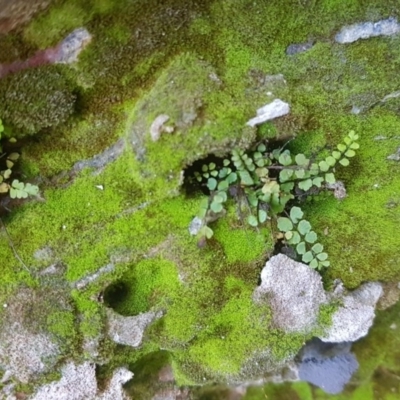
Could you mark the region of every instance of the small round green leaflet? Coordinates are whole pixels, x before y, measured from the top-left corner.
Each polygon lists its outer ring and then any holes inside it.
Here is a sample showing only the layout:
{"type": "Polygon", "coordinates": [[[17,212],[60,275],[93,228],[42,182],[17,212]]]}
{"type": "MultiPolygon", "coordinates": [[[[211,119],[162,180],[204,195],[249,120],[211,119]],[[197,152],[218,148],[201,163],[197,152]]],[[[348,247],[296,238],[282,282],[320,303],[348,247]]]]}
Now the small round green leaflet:
{"type": "Polygon", "coordinates": [[[325,161],[320,161],[322,162],[318,162],[320,163],[318,164],[321,171],[326,172],[328,171],[330,167],[328,163],[325,161]]]}
{"type": "Polygon", "coordinates": [[[328,256],[328,254],[324,252],[317,254],[317,258],[321,261],[323,261],[327,260],[328,256]]]}
{"type": "Polygon", "coordinates": [[[254,227],[257,227],[258,226],[258,222],[257,218],[253,215],[249,215],[247,219],[248,224],[254,227]]]}
{"type": "Polygon", "coordinates": [[[339,160],[341,157],[341,152],[337,151],[333,151],[332,154],[333,157],[337,160],[339,160]]]}
{"type": "Polygon", "coordinates": [[[350,149],[345,152],[345,156],[350,158],[355,156],[355,151],[351,149],[350,149]]]}
{"type": "Polygon", "coordinates": [[[339,163],[343,166],[348,166],[349,164],[349,160],[346,158],[342,158],[344,159],[339,160],[339,163]]]}
{"type": "Polygon", "coordinates": [[[313,185],[314,185],[319,188],[320,187],[321,187],[323,180],[323,178],[319,177],[317,177],[312,180],[313,185]]]}
{"type": "Polygon", "coordinates": [[[325,176],[325,181],[329,184],[334,184],[336,181],[335,177],[333,173],[326,173],[325,176]]]}
{"type": "Polygon", "coordinates": [[[346,151],[346,145],[342,144],[338,144],[337,147],[340,152],[343,153],[346,151]]]}
{"type": "Polygon", "coordinates": [[[359,149],[360,145],[357,143],[353,143],[350,145],[350,149],[354,149],[355,150],[359,149]]]}
{"type": "Polygon", "coordinates": [[[224,206],[220,203],[213,201],[211,204],[210,208],[214,213],[218,213],[222,211],[223,207],[224,206]]]}
{"type": "Polygon", "coordinates": [[[280,172],[279,177],[280,181],[283,182],[290,180],[290,179],[293,175],[293,173],[294,171],[290,169],[285,169],[280,172]]]}
{"type": "Polygon", "coordinates": [[[280,188],[283,192],[288,193],[292,192],[291,191],[294,187],[294,182],[285,182],[287,183],[282,183],[280,186],[280,188]]]}
{"type": "Polygon", "coordinates": [[[323,250],[323,245],[322,245],[318,243],[312,246],[312,251],[317,254],[322,252],[323,250]]]}
{"type": "Polygon", "coordinates": [[[241,183],[246,186],[250,186],[254,185],[254,182],[250,175],[248,171],[239,171],[239,175],[241,179],[241,183]]]}
{"type": "Polygon", "coordinates": [[[303,155],[305,154],[299,154],[295,156],[295,160],[296,164],[300,166],[304,166],[308,164],[309,160],[303,155]]]}
{"type": "Polygon", "coordinates": [[[301,220],[298,225],[297,227],[298,231],[301,235],[305,235],[309,232],[311,231],[311,224],[306,220],[301,220]]]}
{"type": "Polygon", "coordinates": [[[306,191],[307,191],[311,188],[313,184],[311,179],[307,179],[300,182],[299,181],[298,187],[303,190],[306,191]]]}
{"type": "Polygon", "coordinates": [[[328,156],[325,160],[327,164],[331,167],[333,167],[336,163],[337,159],[332,156],[328,156]]]}
{"type": "Polygon", "coordinates": [[[308,263],[312,261],[314,257],[313,256],[313,255],[311,251],[309,251],[304,254],[303,253],[302,260],[304,263],[308,263]]]}
{"type": "Polygon", "coordinates": [[[287,166],[292,164],[292,159],[288,150],[285,150],[279,157],[279,163],[284,166],[287,166]]]}
{"type": "Polygon", "coordinates": [[[314,269],[317,268],[318,268],[318,262],[314,257],[314,260],[313,258],[309,264],[310,267],[314,269]]]}
{"type": "Polygon", "coordinates": [[[209,178],[207,182],[207,186],[210,191],[212,191],[216,189],[217,185],[217,180],[214,178],[209,178]]]}
{"type": "Polygon", "coordinates": [[[294,232],[292,231],[287,231],[284,235],[286,240],[289,240],[293,238],[293,236],[294,232]]]}
{"type": "Polygon", "coordinates": [[[234,172],[233,172],[229,174],[226,180],[227,180],[228,184],[231,184],[236,182],[237,180],[237,174],[234,172]]]}
{"type": "Polygon", "coordinates": [[[198,235],[201,236],[205,237],[210,240],[213,235],[213,230],[207,226],[205,224],[200,230],[198,235]]]}
{"type": "Polygon", "coordinates": [[[313,231],[311,231],[306,234],[305,239],[308,243],[315,243],[317,239],[317,234],[313,231]]]}
{"type": "Polygon", "coordinates": [[[260,210],[262,209],[258,210],[258,219],[260,223],[264,223],[267,219],[267,212],[264,210],[260,210]]]}
{"type": "Polygon", "coordinates": [[[266,151],[266,146],[263,144],[259,144],[257,148],[257,151],[262,153],[266,151]]]}
{"type": "Polygon", "coordinates": [[[291,239],[288,239],[288,243],[292,245],[298,244],[301,240],[301,238],[298,232],[293,231],[293,235],[291,239]]]}
{"type": "Polygon", "coordinates": [[[321,261],[320,264],[321,265],[325,267],[329,267],[330,266],[330,262],[328,261],[321,261]]]}
{"type": "Polygon", "coordinates": [[[214,163],[210,163],[208,167],[210,171],[214,170],[216,168],[216,164],[214,163]]]}
{"type": "Polygon", "coordinates": [[[305,242],[299,242],[301,243],[297,244],[296,249],[297,254],[302,255],[306,253],[306,246],[305,242]]]}
{"type": "Polygon", "coordinates": [[[255,193],[253,192],[251,192],[247,194],[247,199],[251,207],[257,207],[258,203],[258,199],[255,193]]]}
{"type": "Polygon", "coordinates": [[[226,167],[230,164],[230,160],[228,159],[224,159],[223,161],[223,165],[226,167]]]}
{"type": "Polygon", "coordinates": [[[303,212],[299,207],[295,206],[291,208],[290,213],[290,219],[294,222],[292,223],[297,223],[299,219],[300,220],[303,216],[304,214],[303,212]]]}
{"type": "Polygon", "coordinates": [[[283,232],[291,231],[293,229],[293,225],[290,219],[285,217],[279,217],[277,220],[277,225],[279,230],[283,232]]]}

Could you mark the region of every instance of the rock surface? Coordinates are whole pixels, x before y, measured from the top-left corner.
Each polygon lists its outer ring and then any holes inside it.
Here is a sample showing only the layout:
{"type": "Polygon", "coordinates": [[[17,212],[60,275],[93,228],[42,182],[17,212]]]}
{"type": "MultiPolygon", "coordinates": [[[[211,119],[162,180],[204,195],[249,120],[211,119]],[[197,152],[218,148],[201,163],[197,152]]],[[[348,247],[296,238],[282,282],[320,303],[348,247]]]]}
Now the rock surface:
{"type": "Polygon", "coordinates": [[[152,312],[144,313],[136,316],[126,317],[120,315],[107,307],[108,329],[108,335],[116,343],[138,348],[142,341],[144,332],[146,328],[155,318],[158,318],[162,315],[152,312]]]}
{"type": "Polygon", "coordinates": [[[57,56],[56,63],[66,64],[70,64],[78,61],[78,57],[82,50],[91,42],[92,38],[91,34],[87,30],[87,29],[82,27],[76,29],[63,40],[60,44],[58,48],[58,52],[57,56]]]}
{"type": "Polygon", "coordinates": [[[129,398],[123,391],[122,385],[129,381],[133,376],[132,372],[124,368],[119,368],[115,370],[111,379],[103,392],[98,393],[95,369],[95,365],[91,363],[87,362],[80,365],[76,365],[71,362],[61,368],[62,377],[59,381],[50,383],[39,388],[32,398],[32,400],[128,400],[129,398]]]}
{"type": "Polygon", "coordinates": [[[45,333],[37,324],[39,320],[35,307],[41,307],[40,297],[42,296],[31,289],[22,289],[5,304],[6,308],[5,314],[2,320],[0,335],[0,369],[7,371],[7,375],[23,383],[28,383],[30,379],[38,375],[47,371],[54,366],[60,353],[59,346],[55,343],[50,335],[45,333]]]}
{"type": "Polygon", "coordinates": [[[262,284],[256,290],[254,294],[254,298],[257,302],[266,300],[271,306],[273,317],[273,322],[276,327],[287,332],[299,332],[308,333],[316,326],[320,305],[327,303],[327,300],[320,275],[314,270],[310,268],[306,265],[295,261],[282,254],[280,254],[271,258],[266,264],[261,273],[262,284]]]}
{"type": "Polygon", "coordinates": [[[353,342],[367,335],[370,327],[372,326],[375,315],[375,307],[383,292],[382,285],[377,282],[370,282],[362,285],[357,289],[347,294],[342,297],[343,306],[340,306],[333,316],[332,326],[329,328],[324,336],[320,337],[324,342],[333,342],[337,343],[344,342],[353,342]]]}
{"type": "Polygon", "coordinates": [[[347,293],[342,285],[339,285],[333,293],[325,292],[323,287],[321,277],[317,272],[306,265],[293,260],[282,254],[280,254],[271,258],[261,272],[262,284],[254,291],[254,301],[259,302],[266,302],[271,307],[273,322],[276,327],[287,332],[295,332],[310,333],[317,325],[320,306],[332,302],[342,304],[333,315],[331,326],[325,330],[325,334],[319,336],[323,341],[336,343],[345,342],[353,342],[366,335],[373,322],[375,315],[375,306],[383,292],[382,285],[376,282],[366,283],[362,285],[356,290],[347,293]]]}
{"type": "Polygon", "coordinates": [[[257,110],[257,116],[249,120],[247,123],[248,126],[255,127],[255,126],[265,122],[285,115],[290,112],[290,108],[288,103],[286,103],[279,99],[275,99],[274,101],[262,107],[257,110]]]}
{"type": "Polygon", "coordinates": [[[390,17],[390,18],[373,23],[374,22],[367,22],[359,23],[348,26],[343,27],[341,31],[335,36],[335,41],[342,44],[347,43],[352,43],[360,39],[366,39],[371,37],[382,36],[390,36],[396,34],[400,32],[400,24],[398,23],[396,18],[390,17]]]}
{"type": "Polygon", "coordinates": [[[287,47],[286,52],[287,55],[292,55],[304,52],[312,48],[314,44],[314,42],[312,41],[307,41],[309,42],[302,43],[292,44],[287,47]]]}

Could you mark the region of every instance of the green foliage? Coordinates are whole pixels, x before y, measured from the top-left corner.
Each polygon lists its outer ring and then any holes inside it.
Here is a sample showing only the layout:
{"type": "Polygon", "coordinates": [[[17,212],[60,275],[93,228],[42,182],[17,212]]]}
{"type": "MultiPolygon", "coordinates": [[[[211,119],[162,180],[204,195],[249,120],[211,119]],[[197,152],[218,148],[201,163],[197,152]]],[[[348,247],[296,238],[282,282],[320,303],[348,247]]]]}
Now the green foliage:
{"type": "Polygon", "coordinates": [[[291,207],[288,217],[278,216],[287,209],[288,202],[295,199],[295,194],[305,196],[319,191],[336,182],[335,173],[335,167],[339,164],[343,166],[349,165],[349,158],[355,157],[355,150],[359,149],[358,136],[351,130],[342,142],[327,156],[319,161],[308,158],[302,153],[294,155],[288,149],[280,148],[269,151],[265,143],[260,143],[249,151],[236,149],[218,165],[214,162],[202,166],[201,171],[194,172],[194,178],[197,182],[206,186],[210,193],[209,198],[202,201],[198,216],[203,220],[203,225],[198,234],[200,239],[199,243],[203,243],[214,235],[208,224],[222,216],[226,213],[225,204],[230,196],[236,198],[242,211],[247,215],[247,223],[253,227],[261,226],[273,218],[277,220],[277,228],[281,232],[286,243],[293,247],[303,262],[308,264],[313,268],[321,269],[330,265],[327,254],[322,244],[318,243],[318,234],[313,231],[310,223],[303,218],[303,211],[297,206],[291,207]]]}
{"type": "Polygon", "coordinates": [[[25,70],[8,76],[0,81],[0,113],[5,123],[18,131],[18,137],[34,134],[45,128],[55,126],[66,121],[69,116],[73,113],[76,96],[72,93],[72,89],[62,73],[60,68],[56,66],[42,66],[37,68],[25,70]]]}
{"type": "MultiPolygon", "coordinates": [[[[9,192],[11,198],[26,198],[30,195],[37,195],[39,190],[38,186],[28,183],[26,184],[16,179],[15,178],[10,185],[10,180],[12,173],[12,169],[19,158],[20,154],[16,152],[12,152],[10,153],[3,153],[0,158],[2,158],[0,168],[0,194],[7,193],[9,192]]],[[[0,118],[0,139],[1,141],[1,135],[4,131],[4,127],[0,118]]],[[[7,140],[10,143],[14,143],[16,142],[15,138],[11,138],[7,140]]],[[[0,141],[0,153],[2,153],[2,142],[0,141]]]]}

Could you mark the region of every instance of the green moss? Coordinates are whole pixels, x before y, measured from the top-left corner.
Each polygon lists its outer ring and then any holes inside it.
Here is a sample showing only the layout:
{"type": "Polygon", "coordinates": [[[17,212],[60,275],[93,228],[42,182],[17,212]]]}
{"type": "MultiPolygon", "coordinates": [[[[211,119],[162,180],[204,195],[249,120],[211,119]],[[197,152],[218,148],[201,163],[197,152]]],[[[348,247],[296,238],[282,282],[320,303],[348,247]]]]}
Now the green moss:
{"type": "Polygon", "coordinates": [[[217,240],[222,247],[226,257],[226,262],[230,264],[238,262],[242,262],[247,263],[258,260],[262,261],[266,254],[273,250],[273,244],[271,238],[271,234],[266,227],[260,232],[258,232],[254,229],[250,229],[243,225],[247,224],[247,221],[239,221],[242,224],[238,224],[238,217],[235,212],[232,213],[232,206],[230,209],[231,215],[222,219],[215,224],[214,233],[215,240],[217,240]]]}
{"type": "Polygon", "coordinates": [[[112,305],[115,311],[123,315],[136,315],[142,312],[148,311],[151,307],[158,306],[162,306],[168,303],[168,299],[178,292],[180,285],[178,279],[178,273],[176,267],[172,262],[160,259],[143,260],[136,265],[128,267],[129,271],[123,276],[121,281],[124,293],[121,295],[115,290],[108,295],[109,301],[112,305]]]}

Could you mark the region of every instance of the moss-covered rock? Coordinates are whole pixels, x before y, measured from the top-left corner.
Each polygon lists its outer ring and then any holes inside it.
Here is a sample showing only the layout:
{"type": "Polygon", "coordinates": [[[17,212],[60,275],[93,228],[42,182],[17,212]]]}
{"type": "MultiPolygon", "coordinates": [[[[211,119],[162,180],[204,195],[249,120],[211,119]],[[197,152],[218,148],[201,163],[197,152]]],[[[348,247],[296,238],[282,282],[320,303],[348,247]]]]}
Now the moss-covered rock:
{"type": "Polygon", "coordinates": [[[11,126],[13,137],[20,137],[37,133],[43,129],[52,127],[64,123],[74,111],[74,105],[77,97],[73,92],[73,88],[62,72],[61,68],[54,66],[42,66],[17,73],[5,78],[0,81],[0,114],[5,124],[11,126]]]}

